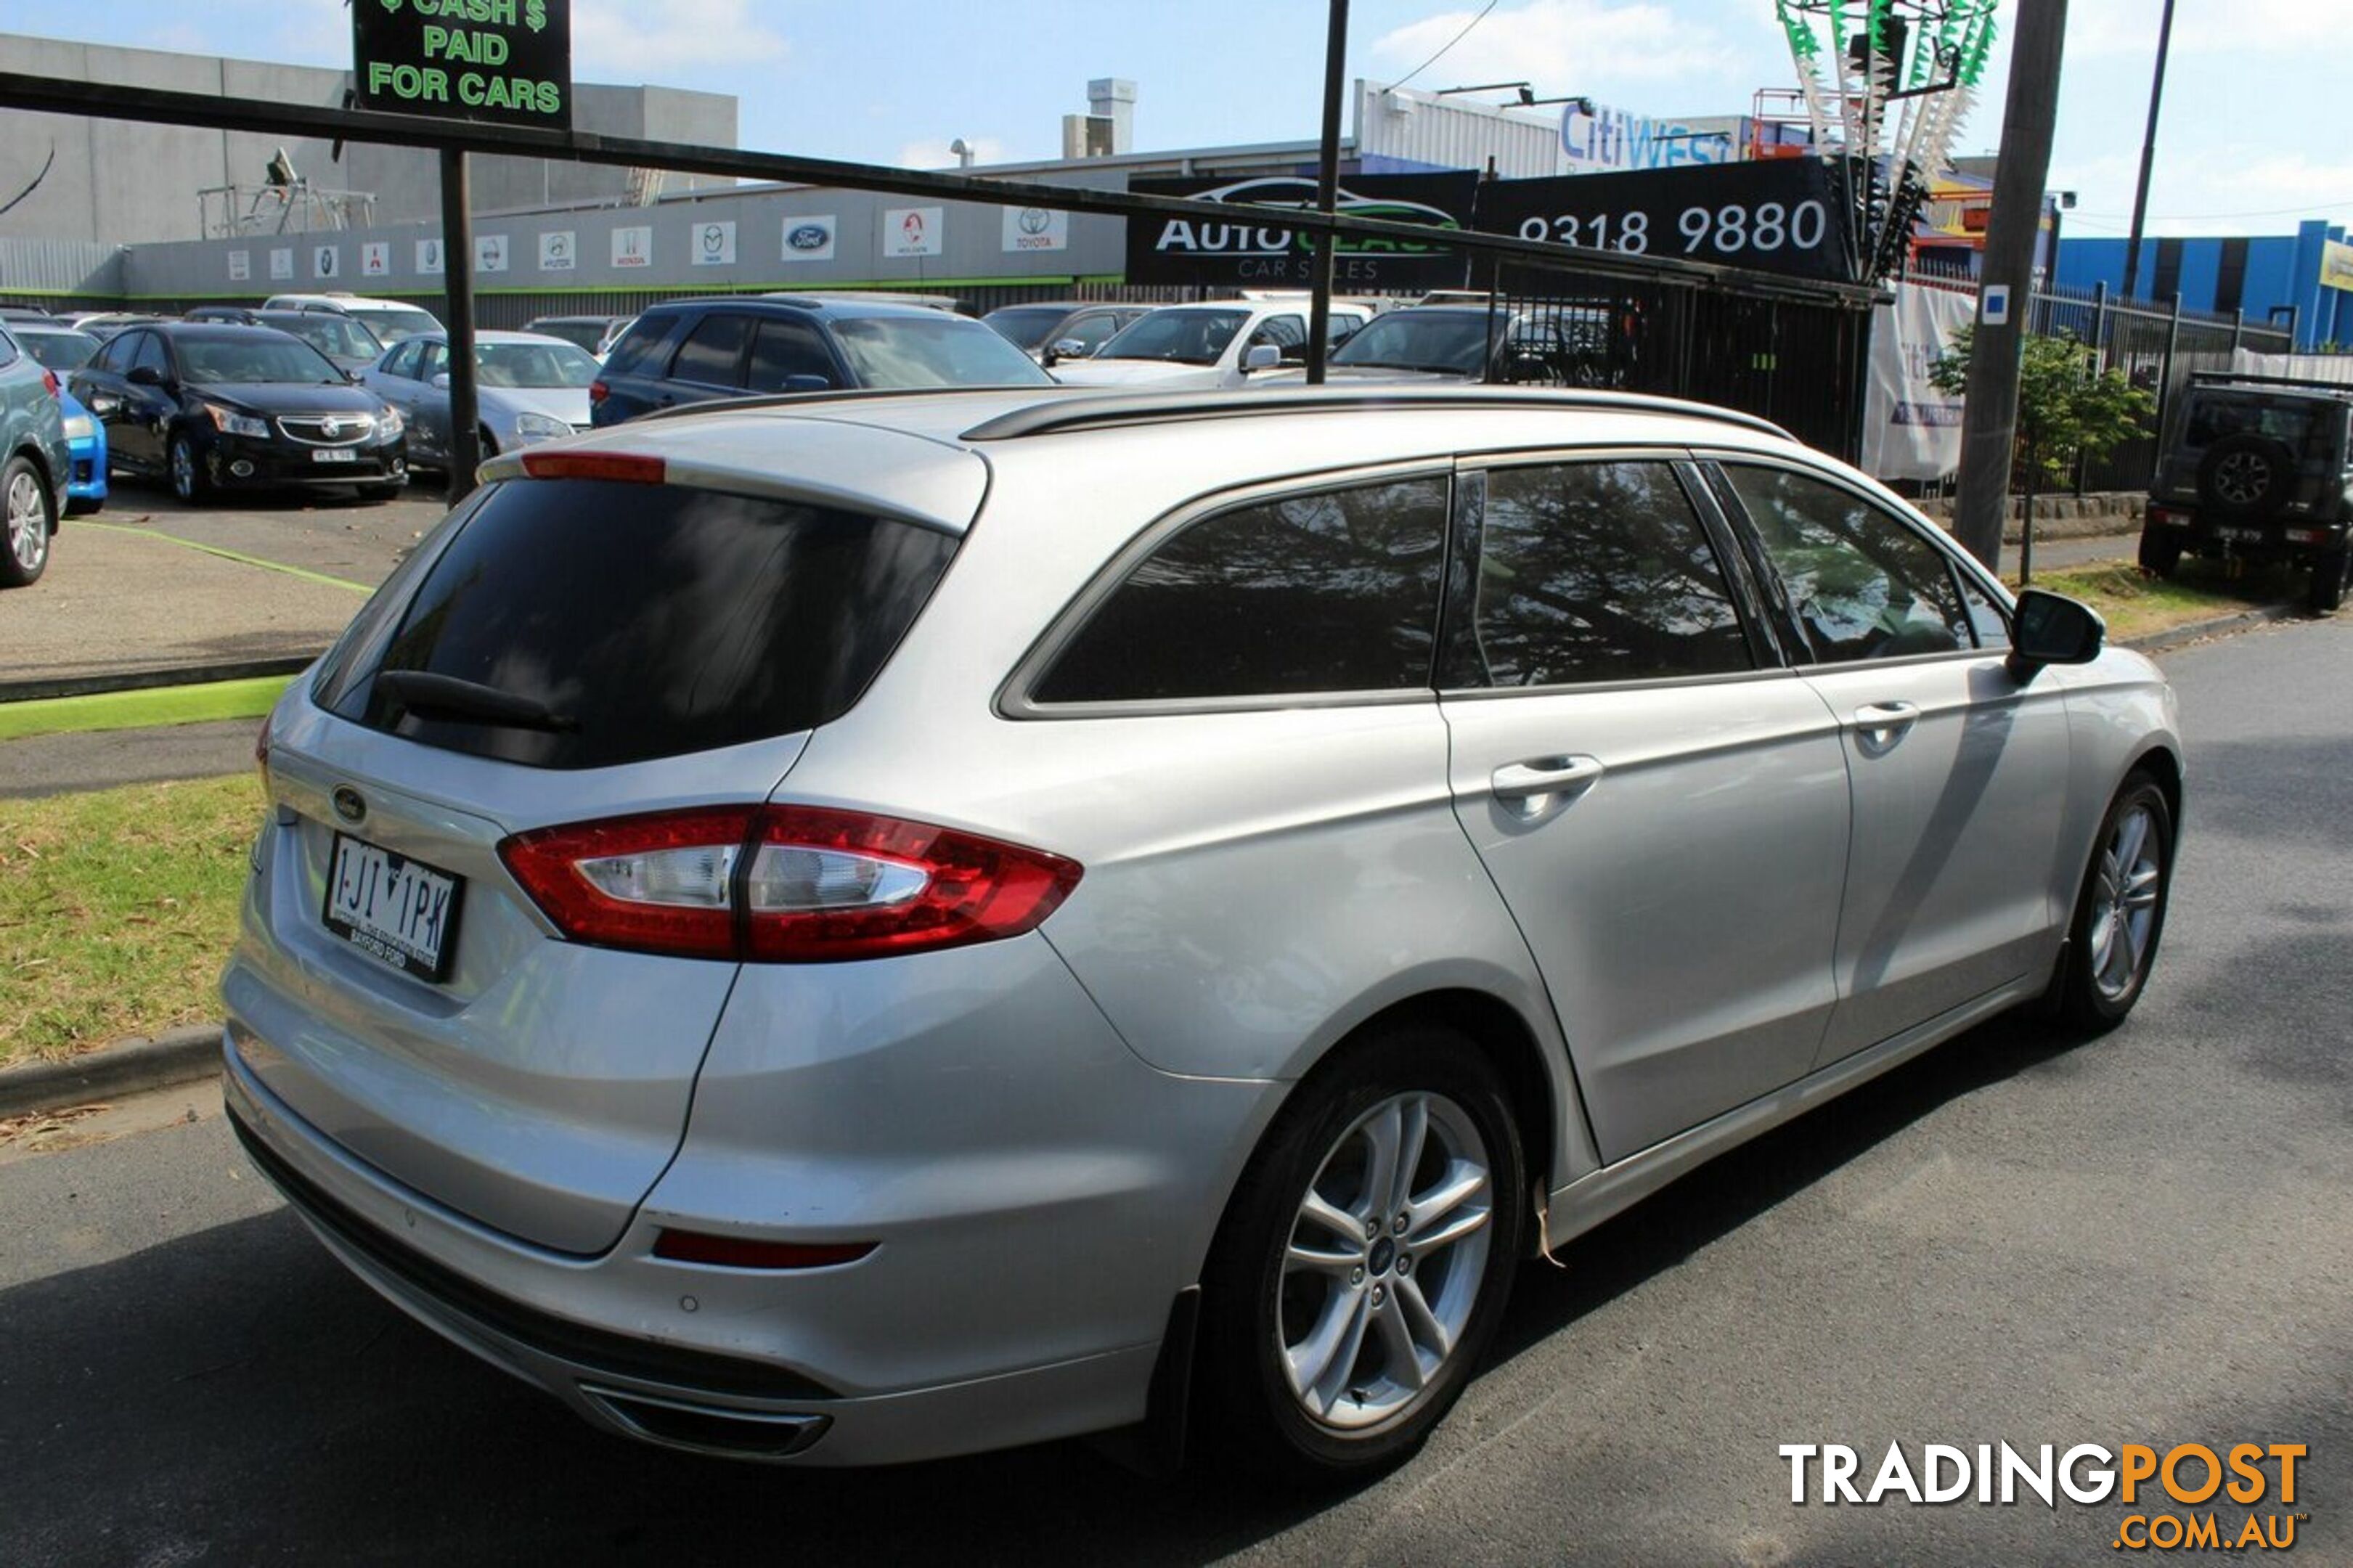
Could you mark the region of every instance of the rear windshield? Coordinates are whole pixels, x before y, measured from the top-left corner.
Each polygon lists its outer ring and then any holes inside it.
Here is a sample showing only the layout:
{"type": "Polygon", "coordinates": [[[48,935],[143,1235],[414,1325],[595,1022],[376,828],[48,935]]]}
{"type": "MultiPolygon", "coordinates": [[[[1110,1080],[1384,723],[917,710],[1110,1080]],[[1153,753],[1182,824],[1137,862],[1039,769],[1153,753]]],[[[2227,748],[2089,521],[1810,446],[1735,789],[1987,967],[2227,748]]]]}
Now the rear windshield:
{"type": "Polygon", "coordinates": [[[969,385],[1051,385],[1053,380],[997,331],[969,320],[936,313],[921,316],[850,317],[834,321],[832,332],[863,387],[892,388],[969,385]]]}
{"type": "Polygon", "coordinates": [[[342,717],[428,745],[535,766],[571,769],[614,765],[722,747],[815,728],[846,712],[886,660],[944,573],[957,541],[931,529],[839,510],[675,487],[569,479],[509,481],[487,492],[417,586],[389,638],[362,637],[361,669],[334,669],[319,689],[319,700],[342,717]],[[424,670],[542,705],[550,722],[536,725],[413,713],[372,678],[385,670],[424,670]]]}
{"type": "Polygon", "coordinates": [[[2328,457],[2336,421],[2341,417],[2340,406],[2303,400],[2209,392],[2200,395],[2191,405],[2184,444],[2200,449],[2229,436],[2250,433],[2282,443],[2299,458],[2328,457]]]}

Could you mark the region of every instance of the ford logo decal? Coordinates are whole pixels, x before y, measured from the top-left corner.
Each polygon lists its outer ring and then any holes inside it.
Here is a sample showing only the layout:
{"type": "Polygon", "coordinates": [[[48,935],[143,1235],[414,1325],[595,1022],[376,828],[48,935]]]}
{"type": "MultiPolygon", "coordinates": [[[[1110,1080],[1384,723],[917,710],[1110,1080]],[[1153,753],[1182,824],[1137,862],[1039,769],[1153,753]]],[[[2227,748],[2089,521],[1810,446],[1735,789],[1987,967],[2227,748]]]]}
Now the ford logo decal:
{"type": "Polygon", "coordinates": [[[830,242],[831,231],[826,225],[806,224],[794,228],[786,235],[786,244],[793,249],[803,251],[821,249],[830,242]]]}
{"type": "Polygon", "coordinates": [[[358,823],[366,816],[366,803],[357,790],[348,785],[338,785],[332,792],[331,798],[334,812],[346,822],[358,823]]]}

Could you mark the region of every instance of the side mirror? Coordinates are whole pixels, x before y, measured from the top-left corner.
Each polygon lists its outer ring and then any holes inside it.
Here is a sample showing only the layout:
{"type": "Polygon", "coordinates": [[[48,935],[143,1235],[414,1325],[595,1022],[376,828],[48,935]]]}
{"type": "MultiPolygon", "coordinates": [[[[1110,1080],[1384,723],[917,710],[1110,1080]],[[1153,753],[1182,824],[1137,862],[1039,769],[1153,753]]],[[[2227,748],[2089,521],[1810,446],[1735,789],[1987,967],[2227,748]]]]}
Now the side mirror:
{"type": "Polygon", "coordinates": [[[164,384],[164,376],[153,366],[143,364],[133,367],[127,373],[126,379],[131,384],[161,388],[164,384]]]}
{"type": "Polygon", "coordinates": [[[786,394],[824,392],[833,390],[834,384],[829,377],[810,374],[797,374],[786,376],[780,390],[786,394]]]}
{"type": "Polygon", "coordinates": [[[2027,679],[2044,664],[2085,664],[2098,657],[2105,644],[2105,624],[2095,611],[2078,602],[2043,590],[2029,588],[2018,596],[2009,668],[2016,679],[2027,679]]]}
{"type": "Polygon", "coordinates": [[[1242,367],[1246,373],[1278,367],[1282,362],[1282,350],[1274,343],[1254,343],[1245,350],[1242,367]]]}
{"type": "Polygon", "coordinates": [[[1056,342],[1048,348],[1048,364],[1058,359],[1086,357],[1088,353],[1085,343],[1081,340],[1074,338],[1066,338],[1056,342]]]}

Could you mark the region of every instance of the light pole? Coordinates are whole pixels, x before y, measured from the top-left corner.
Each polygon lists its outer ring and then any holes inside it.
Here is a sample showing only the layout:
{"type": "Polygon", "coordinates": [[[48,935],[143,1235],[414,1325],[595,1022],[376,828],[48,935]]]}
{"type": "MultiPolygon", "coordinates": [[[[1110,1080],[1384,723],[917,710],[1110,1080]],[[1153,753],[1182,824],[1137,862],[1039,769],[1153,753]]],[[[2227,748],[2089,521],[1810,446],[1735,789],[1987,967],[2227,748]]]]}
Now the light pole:
{"type": "Polygon", "coordinates": [[[2174,0],[2165,0],[2152,79],[2147,119],[2126,256],[2124,289],[2126,299],[2138,299],[2138,269],[2159,113],[2174,10],[2174,0]]]}

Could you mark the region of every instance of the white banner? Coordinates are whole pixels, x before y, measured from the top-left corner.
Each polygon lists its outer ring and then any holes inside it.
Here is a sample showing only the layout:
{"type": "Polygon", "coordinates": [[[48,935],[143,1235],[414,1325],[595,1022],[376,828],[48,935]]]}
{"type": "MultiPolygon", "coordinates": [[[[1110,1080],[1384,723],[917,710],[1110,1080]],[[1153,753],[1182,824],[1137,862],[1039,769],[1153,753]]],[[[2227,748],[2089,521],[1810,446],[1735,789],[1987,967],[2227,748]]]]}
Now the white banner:
{"type": "Polygon", "coordinates": [[[1008,253],[1067,250],[1069,247],[1069,214],[1041,207],[1002,207],[1002,249],[1008,253]]]}
{"type": "Polygon", "coordinates": [[[887,259],[937,256],[943,252],[944,207],[933,206],[904,209],[885,209],[881,215],[881,253],[887,259]]]}
{"type": "Polygon", "coordinates": [[[692,233],[692,259],[695,266],[733,266],[736,259],[736,223],[733,221],[707,221],[695,225],[692,233]]]}
{"type": "Polygon", "coordinates": [[[272,247],[269,253],[269,277],[274,280],[291,280],[294,276],[294,256],[291,247],[272,247]]]}
{"type": "Polygon", "coordinates": [[[616,228],[611,233],[610,263],[614,268],[623,269],[643,268],[649,266],[652,257],[652,230],[650,226],[636,226],[616,228]]]}
{"type": "Polygon", "coordinates": [[[1930,366],[1953,350],[1955,335],[1971,321],[1975,308],[1974,294],[1907,282],[1895,286],[1895,301],[1874,311],[1860,468],[1880,479],[1936,480],[1957,471],[1961,445],[1962,400],[1937,389],[1928,380],[1930,366]]]}

